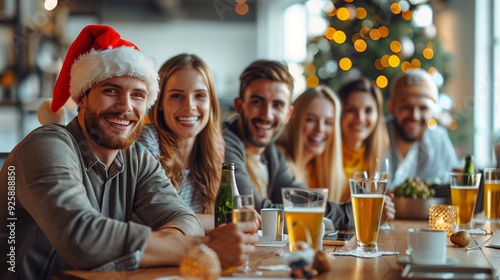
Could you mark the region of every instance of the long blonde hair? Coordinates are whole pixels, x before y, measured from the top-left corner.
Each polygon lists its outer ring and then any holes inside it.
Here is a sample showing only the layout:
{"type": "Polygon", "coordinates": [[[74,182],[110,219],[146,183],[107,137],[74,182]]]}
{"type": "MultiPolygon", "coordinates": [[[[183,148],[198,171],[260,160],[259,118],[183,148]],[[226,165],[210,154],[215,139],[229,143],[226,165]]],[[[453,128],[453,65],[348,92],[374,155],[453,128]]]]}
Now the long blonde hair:
{"type": "Polygon", "coordinates": [[[339,97],[343,104],[344,104],[350,95],[355,92],[363,92],[368,93],[376,99],[378,114],[375,130],[364,140],[365,147],[366,147],[364,155],[365,161],[365,165],[364,170],[368,171],[369,177],[373,177],[376,171],[380,169],[380,164],[385,157],[389,142],[389,137],[383,115],[383,98],[380,89],[367,79],[365,78],[359,78],[361,79],[354,80],[342,86],[339,90],[339,97]]]}
{"type": "Polygon", "coordinates": [[[190,171],[189,176],[196,191],[194,195],[202,195],[203,213],[208,214],[213,213],[213,206],[219,185],[221,173],[221,168],[224,157],[224,144],[221,131],[221,121],[219,104],[216,93],[212,74],[208,66],[202,59],[195,55],[191,54],[180,54],[170,59],[163,64],[159,71],[160,79],[160,95],[159,97],[149,112],[149,117],[158,130],[160,141],[160,155],[159,159],[167,174],[176,188],[178,187],[183,175],[183,163],[179,153],[178,138],[165,123],[163,112],[159,110],[161,104],[164,96],[164,91],[169,78],[176,71],[180,69],[194,69],[200,72],[206,83],[210,100],[210,108],[209,119],[207,125],[197,136],[190,157],[190,171]]]}
{"type": "Polygon", "coordinates": [[[277,141],[277,144],[283,148],[287,157],[296,167],[305,166],[304,161],[304,136],[301,129],[304,124],[306,117],[306,110],[310,103],[316,98],[323,97],[331,101],[334,109],[333,131],[331,141],[322,154],[314,157],[307,165],[307,170],[296,170],[296,172],[303,172],[303,177],[309,187],[329,188],[329,198],[333,201],[340,201],[344,185],[346,181],[343,169],[340,122],[341,106],[340,101],[332,90],[326,86],[320,85],[315,88],[310,88],[300,95],[293,103],[294,108],[294,112],[289,122],[277,141]],[[311,179],[316,182],[315,186],[311,185],[311,179]]]}

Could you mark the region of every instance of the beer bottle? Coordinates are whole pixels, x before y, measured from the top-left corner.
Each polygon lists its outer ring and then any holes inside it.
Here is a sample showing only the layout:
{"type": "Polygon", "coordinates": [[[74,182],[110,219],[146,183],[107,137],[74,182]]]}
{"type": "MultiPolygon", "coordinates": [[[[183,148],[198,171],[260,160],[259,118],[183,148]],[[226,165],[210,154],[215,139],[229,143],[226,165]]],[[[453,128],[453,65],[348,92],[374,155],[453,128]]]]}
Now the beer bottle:
{"type": "Polygon", "coordinates": [[[224,223],[231,223],[232,221],[233,200],[236,195],[239,195],[235,179],[235,164],[226,162],[222,166],[222,171],[220,184],[218,192],[215,200],[214,209],[214,226],[216,227],[224,223]]]}
{"type": "Polygon", "coordinates": [[[469,154],[465,156],[465,163],[463,171],[465,173],[471,174],[475,173],[474,165],[473,160],[473,156],[469,154]]]}

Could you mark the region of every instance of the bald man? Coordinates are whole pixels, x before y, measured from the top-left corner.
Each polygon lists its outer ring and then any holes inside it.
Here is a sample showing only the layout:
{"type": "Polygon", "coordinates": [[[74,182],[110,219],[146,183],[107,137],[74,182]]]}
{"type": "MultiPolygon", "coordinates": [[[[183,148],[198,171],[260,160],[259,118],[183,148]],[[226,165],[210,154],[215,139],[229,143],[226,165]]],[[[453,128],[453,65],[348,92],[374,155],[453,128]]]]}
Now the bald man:
{"type": "Polygon", "coordinates": [[[416,178],[433,183],[449,183],[449,173],[453,167],[460,166],[454,148],[446,131],[443,127],[438,126],[432,129],[428,128],[427,123],[432,118],[433,110],[438,98],[438,89],[432,78],[425,70],[413,70],[398,77],[393,82],[388,103],[388,109],[393,118],[387,124],[391,143],[389,153],[391,165],[391,186],[396,187],[410,177],[416,178]]]}

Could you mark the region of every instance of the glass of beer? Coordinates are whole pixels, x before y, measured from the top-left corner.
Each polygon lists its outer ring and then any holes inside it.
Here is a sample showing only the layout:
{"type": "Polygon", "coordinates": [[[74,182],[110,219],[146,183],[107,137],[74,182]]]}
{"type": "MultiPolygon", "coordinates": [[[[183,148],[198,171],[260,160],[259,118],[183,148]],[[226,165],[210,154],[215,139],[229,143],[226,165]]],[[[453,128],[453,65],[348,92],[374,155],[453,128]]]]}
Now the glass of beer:
{"type": "Polygon", "coordinates": [[[387,188],[388,183],[387,179],[371,178],[359,178],[355,179],[351,178],[349,181],[354,218],[357,243],[357,251],[360,253],[370,253],[377,252],[378,250],[377,240],[380,222],[383,210],[384,198],[387,188]]]}
{"type": "Polygon", "coordinates": [[[471,223],[477,198],[478,189],[480,183],[481,173],[458,173],[452,172],[450,175],[450,184],[452,205],[456,206],[457,218],[457,222],[459,229],[463,229],[467,230],[472,228],[471,223]]]}
{"type": "Polygon", "coordinates": [[[490,168],[484,168],[484,212],[486,220],[496,221],[500,221],[500,169],[490,168]]]}
{"type": "Polygon", "coordinates": [[[325,208],[328,196],[328,189],[324,188],[313,188],[309,189],[293,188],[283,188],[282,193],[283,205],[287,230],[289,238],[289,246],[290,252],[303,248],[303,244],[306,243],[314,250],[319,250],[322,242],[323,222],[323,217],[325,212],[325,208]]]}

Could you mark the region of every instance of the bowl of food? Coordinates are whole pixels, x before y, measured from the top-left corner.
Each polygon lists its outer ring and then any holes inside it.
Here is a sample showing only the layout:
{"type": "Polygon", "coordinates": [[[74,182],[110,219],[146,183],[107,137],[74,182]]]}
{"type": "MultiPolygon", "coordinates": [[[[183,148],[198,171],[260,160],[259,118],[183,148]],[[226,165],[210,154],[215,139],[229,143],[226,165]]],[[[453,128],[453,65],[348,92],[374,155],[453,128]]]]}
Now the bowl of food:
{"type": "MultiPolygon", "coordinates": [[[[418,219],[427,220],[429,217],[429,209],[431,205],[450,204],[450,196],[436,197],[436,186],[431,187],[428,183],[417,178],[409,178],[403,183],[394,189],[394,197],[393,201],[395,205],[397,219],[418,219]]],[[[438,188],[446,188],[442,186],[438,188]]],[[[439,192],[442,193],[441,189],[439,192]]]]}

